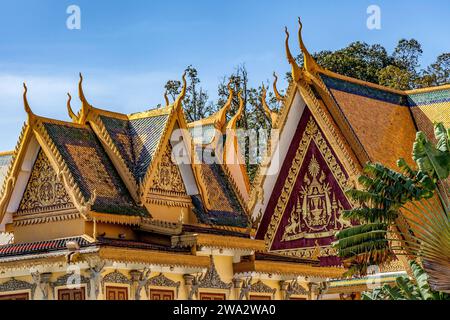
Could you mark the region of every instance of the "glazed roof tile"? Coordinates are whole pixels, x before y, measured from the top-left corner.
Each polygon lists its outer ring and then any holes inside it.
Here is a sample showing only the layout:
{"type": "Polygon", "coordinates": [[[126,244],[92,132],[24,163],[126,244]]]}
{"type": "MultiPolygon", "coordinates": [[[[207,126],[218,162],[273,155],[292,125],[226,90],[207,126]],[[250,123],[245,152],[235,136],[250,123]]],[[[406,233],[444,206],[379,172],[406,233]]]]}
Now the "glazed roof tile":
{"type": "Polygon", "coordinates": [[[93,131],[89,126],[78,126],[68,123],[61,124],[50,122],[44,122],[44,126],[50,138],[56,146],[66,164],[80,189],[86,201],[92,197],[95,190],[96,198],[91,210],[101,213],[108,213],[126,215],[148,216],[147,210],[143,207],[138,206],[134,201],[111,161],[93,131]]]}
{"type": "Polygon", "coordinates": [[[151,163],[153,157],[161,138],[168,119],[168,114],[162,114],[156,116],[146,117],[135,119],[127,120],[100,115],[100,118],[112,140],[119,151],[128,168],[133,174],[137,184],[143,179],[151,163]]]}
{"type": "Polygon", "coordinates": [[[41,254],[61,250],[65,250],[68,248],[66,246],[67,242],[77,242],[80,248],[85,247],[92,245],[89,241],[82,237],[72,237],[66,238],[58,239],[27,243],[9,244],[0,246],[0,257],[4,257],[24,255],[31,254],[41,254]]]}

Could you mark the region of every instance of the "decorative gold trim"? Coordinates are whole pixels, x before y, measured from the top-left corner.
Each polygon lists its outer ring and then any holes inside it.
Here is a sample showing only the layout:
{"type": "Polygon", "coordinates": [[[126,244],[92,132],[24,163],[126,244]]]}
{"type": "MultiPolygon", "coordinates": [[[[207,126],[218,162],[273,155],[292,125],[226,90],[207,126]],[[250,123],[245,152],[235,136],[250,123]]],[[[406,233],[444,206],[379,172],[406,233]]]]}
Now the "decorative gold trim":
{"type": "Polygon", "coordinates": [[[119,248],[105,246],[100,248],[99,254],[100,258],[112,261],[121,262],[144,263],[168,266],[177,266],[190,267],[207,268],[209,265],[209,257],[203,256],[194,256],[185,254],[181,254],[170,253],[145,249],[119,248]]]}
{"type": "Polygon", "coordinates": [[[96,222],[100,222],[116,224],[131,225],[139,225],[141,222],[142,218],[139,216],[130,216],[114,214],[101,213],[90,211],[88,216],[92,219],[95,219],[96,222]]]}
{"type": "Polygon", "coordinates": [[[259,240],[247,238],[234,237],[230,236],[223,236],[208,234],[203,234],[191,234],[172,237],[172,245],[181,247],[204,246],[214,248],[222,248],[239,249],[256,251],[261,252],[265,252],[266,248],[265,244],[263,240],[259,240]]]}
{"type": "Polygon", "coordinates": [[[46,223],[71,220],[82,218],[81,214],[77,211],[72,210],[68,211],[56,212],[55,211],[44,213],[21,216],[14,216],[13,226],[21,226],[46,223]]]}
{"type": "Polygon", "coordinates": [[[294,275],[308,277],[320,277],[337,279],[342,277],[346,269],[337,267],[316,267],[309,265],[294,263],[266,261],[251,261],[241,262],[233,264],[233,270],[235,274],[253,272],[269,274],[294,275]]]}

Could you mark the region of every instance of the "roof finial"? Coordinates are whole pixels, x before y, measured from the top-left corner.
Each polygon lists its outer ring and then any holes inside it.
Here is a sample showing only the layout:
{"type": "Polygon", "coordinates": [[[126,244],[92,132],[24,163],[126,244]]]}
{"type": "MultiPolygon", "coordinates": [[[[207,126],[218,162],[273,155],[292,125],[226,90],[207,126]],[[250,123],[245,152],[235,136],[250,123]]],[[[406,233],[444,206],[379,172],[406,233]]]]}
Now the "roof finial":
{"type": "Polygon", "coordinates": [[[242,90],[239,90],[238,94],[239,106],[239,107],[236,113],[230,120],[227,125],[227,129],[236,129],[236,126],[237,122],[242,116],[244,109],[244,102],[242,98],[242,90]]]}
{"type": "Polygon", "coordinates": [[[261,91],[261,100],[263,108],[267,116],[270,120],[272,125],[276,122],[277,116],[278,114],[270,109],[266,101],[266,89],[263,83],[261,91]]]}
{"type": "Polygon", "coordinates": [[[303,26],[300,17],[298,17],[299,28],[298,35],[299,45],[304,57],[304,66],[305,70],[306,70],[312,73],[313,72],[317,72],[320,67],[313,58],[308,51],[305,46],[302,38],[302,30],[303,26]]]}
{"type": "Polygon", "coordinates": [[[82,87],[83,77],[81,71],[79,74],[79,78],[80,78],[78,86],[79,94],[79,98],[83,104],[85,104],[89,105],[86,98],[85,97],[84,92],[82,87]]]}
{"type": "Polygon", "coordinates": [[[229,92],[229,94],[226,102],[222,108],[218,111],[217,115],[217,119],[215,125],[217,129],[221,130],[224,125],[225,125],[226,119],[226,114],[228,110],[231,106],[233,99],[233,95],[234,93],[231,87],[232,79],[230,79],[228,85],[227,83],[227,88],[229,92]]]}
{"type": "Polygon", "coordinates": [[[167,90],[165,90],[164,94],[165,104],[166,102],[166,107],[169,106],[170,102],[169,101],[168,94],[167,90]]]}
{"type": "Polygon", "coordinates": [[[79,81],[78,88],[79,98],[82,103],[82,105],[80,113],[78,119],[79,119],[79,123],[83,123],[86,119],[88,112],[89,114],[89,110],[91,107],[91,105],[90,105],[85,97],[82,85],[83,79],[81,72],[79,74],[80,79],[79,81]]]}
{"type": "Polygon", "coordinates": [[[182,76],[182,81],[183,85],[180,93],[176,99],[173,106],[174,109],[178,109],[181,105],[181,102],[184,98],[186,94],[187,85],[186,78],[186,71],[185,71],[182,76]]]}
{"type": "Polygon", "coordinates": [[[290,51],[289,46],[289,33],[287,27],[285,27],[285,35],[286,33],[285,45],[286,53],[288,62],[291,64],[292,68],[292,76],[295,81],[297,81],[300,79],[301,75],[301,70],[299,66],[297,65],[296,61],[293,57],[290,51]]]}
{"type": "Polygon", "coordinates": [[[277,84],[278,78],[275,72],[273,72],[274,81],[273,84],[273,88],[276,99],[280,102],[283,102],[284,98],[279,92],[277,88],[277,84]]]}
{"type": "Polygon", "coordinates": [[[67,93],[68,97],[67,106],[68,113],[70,118],[71,118],[74,123],[78,123],[79,121],[78,117],[73,111],[70,103],[72,98],[70,94],[71,93],[67,93]]]}
{"type": "Polygon", "coordinates": [[[33,116],[33,113],[29,105],[27,98],[27,90],[28,90],[26,85],[24,81],[23,86],[24,90],[23,95],[24,108],[28,116],[29,121],[33,116]]]}

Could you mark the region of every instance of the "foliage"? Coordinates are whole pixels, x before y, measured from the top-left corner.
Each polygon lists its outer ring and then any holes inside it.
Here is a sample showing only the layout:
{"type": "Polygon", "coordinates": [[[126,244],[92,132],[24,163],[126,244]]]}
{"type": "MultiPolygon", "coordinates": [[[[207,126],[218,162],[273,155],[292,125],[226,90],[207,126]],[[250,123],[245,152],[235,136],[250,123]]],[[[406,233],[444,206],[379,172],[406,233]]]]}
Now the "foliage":
{"type": "MultiPolygon", "coordinates": [[[[401,39],[391,54],[388,54],[385,48],[378,44],[370,45],[361,41],[350,43],[347,47],[334,51],[330,51],[326,50],[317,52],[312,55],[321,66],[327,69],[340,74],[366,81],[402,90],[418,88],[446,84],[450,83],[450,53],[444,53],[437,57],[437,61],[424,69],[420,70],[419,60],[423,52],[421,45],[416,39],[401,39]]],[[[299,55],[296,60],[301,64],[303,63],[303,56],[299,55]]],[[[286,76],[290,80],[290,73],[286,76]]]]}
{"type": "Polygon", "coordinates": [[[413,278],[412,280],[406,277],[398,277],[394,286],[386,284],[380,288],[376,288],[371,292],[366,292],[362,294],[362,300],[450,300],[450,295],[440,292],[433,291],[428,284],[428,277],[426,273],[423,269],[417,262],[412,260],[410,262],[410,266],[413,274],[413,278]]]}
{"type": "Polygon", "coordinates": [[[394,256],[388,236],[389,227],[395,225],[401,209],[405,209],[407,203],[431,198],[436,187],[437,180],[448,177],[450,170],[449,134],[442,124],[435,124],[435,137],[438,142],[435,146],[428,140],[422,132],[418,132],[413,147],[413,158],[419,166],[419,171],[411,169],[403,158],[398,161],[398,165],[402,172],[397,172],[380,164],[367,164],[358,180],[363,189],[352,189],[345,192],[348,196],[357,202],[359,206],[344,212],[344,218],[359,222],[362,226],[357,226],[340,231],[336,236],[337,240],[334,245],[338,250],[339,256],[343,258],[351,273],[365,273],[369,265],[386,263],[394,256]]]}
{"type": "MultiPolygon", "coordinates": [[[[183,102],[183,105],[188,122],[191,122],[205,118],[218,109],[208,100],[208,93],[201,87],[199,87],[200,81],[197,70],[193,66],[189,66],[185,69],[188,84],[186,90],[186,96],[183,102]]],[[[168,95],[174,100],[181,90],[181,82],[177,80],[170,80],[164,85],[168,95]]]]}

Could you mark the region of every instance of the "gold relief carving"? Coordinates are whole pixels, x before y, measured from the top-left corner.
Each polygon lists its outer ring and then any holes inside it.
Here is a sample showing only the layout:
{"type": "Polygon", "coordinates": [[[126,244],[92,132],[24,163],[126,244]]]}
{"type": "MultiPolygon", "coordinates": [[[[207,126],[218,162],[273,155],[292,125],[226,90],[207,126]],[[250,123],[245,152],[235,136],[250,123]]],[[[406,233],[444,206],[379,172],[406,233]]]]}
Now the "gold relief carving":
{"type": "Polygon", "coordinates": [[[73,145],[67,145],[67,149],[77,165],[77,167],[81,174],[84,180],[88,186],[89,190],[96,190],[96,197],[102,197],[111,198],[120,197],[116,190],[109,174],[103,164],[94,147],[89,147],[73,145]]]}
{"type": "Polygon", "coordinates": [[[170,144],[162,156],[160,161],[157,167],[157,171],[153,180],[152,191],[160,191],[185,195],[186,191],[182,177],[178,167],[172,160],[172,149],[170,144]]]}
{"type": "Polygon", "coordinates": [[[33,213],[41,211],[46,211],[54,209],[60,209],[75,208],[69,196],[64,187],[43,151],[40,151],[34,164],[30,178],[18,209],[18,213],[33,213]]]}
{"type": "MultiPolygon", "coordinates": [[[[277,230],[296,181],[310,143],[314,142],[342,191],[348,188],[348,179],[342,170],[312,116],[311,116],[307,123],[305,130],[303,134],[288,174],[279,197],[269,224],[265,237],[266,244],[271,247],[277,230]]],[[[297,204],[291,213],[291,219],[288,224],[289,229],[285,231],[285,240],[291,236],[301,234],[300,227],[292,216],[304,211],[308,215],[310,225],[319,230],[322,222],[330,217],[321,217],[326,208],[327,215],[332,213],[334,208],[334,212],[339,211],[341,206],[334,198],[330,196],[330,189],[321,184],[321,174],[317,172],[315,187],[317,193],[321,187],[322,193],[317,195],[316,200],[307,195],[309,190],[313,184],[314,179],[308,177],[309,183],[306,181],[307,188],[304,188],[303,202],[297,204]],[[316,202],[325,205],[322,210],[315,207],[316,202]],[[328,193],[328,200],[324,194],[328,193]]],[[[302,248],[304,249],[286,250],[291,254],[302,257],[312,257],[314,253],[314,248],[302,248]]],[[[318,231],[319,234],[311,234],[311,238],[323,237],[334,234],[335,230],[331,231],[318,231]],[[320,236],[320,232],[327,233],[320,236]]],[[[322,247],[321,252],[323,256],[331,254],[334,250],[328,247],[322,247]]],[[[309,170],[310,177],[318,170],[315,164],[309,170]]],[[[339,223],[342,227],[343,220],[337,219],[335,223],[339,223]]],[[[347,199],[351,205],[353,203],[347,199]]]]}
{"type": "Polygon", "coordinates": [[[317,159],[313,155],[308,166],[308,172],[303,179],[304,184],[300,193],[297,203],[293,208],[289,219],[289,223],[286,227],[281,241],[290,241],[305,238],[314,238],[327,237],[333,235],[336,229],[341,229],[346,225],[341,223],[338,225],[338,217],[343,209],[341,202],[336,200],[336,196],[333,192],[329,184],[325,181],[326,177],[324,172],[321,168],[317,159]],[[332,217],[334,217],[334,230],[329,230],[328,227],[332,217]]]}

